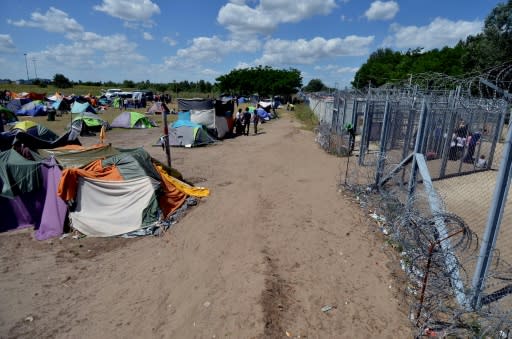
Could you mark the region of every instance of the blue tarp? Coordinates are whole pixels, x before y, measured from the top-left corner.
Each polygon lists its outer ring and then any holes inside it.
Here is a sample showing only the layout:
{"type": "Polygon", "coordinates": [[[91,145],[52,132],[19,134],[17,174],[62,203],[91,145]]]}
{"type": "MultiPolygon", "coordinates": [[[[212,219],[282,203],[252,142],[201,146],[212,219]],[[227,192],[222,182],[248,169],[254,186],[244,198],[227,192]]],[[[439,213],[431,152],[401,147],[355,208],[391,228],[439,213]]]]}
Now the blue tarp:
{"type": "Polygon", "coordinates": [[[176,128],[184,126],[191,127],[201,127],[201,125],[193,122],[191,120],[191,116],[190,111],[182,111],[178,113],[178,120],[175,121],[171,126],[171,128],[176,128]]]}

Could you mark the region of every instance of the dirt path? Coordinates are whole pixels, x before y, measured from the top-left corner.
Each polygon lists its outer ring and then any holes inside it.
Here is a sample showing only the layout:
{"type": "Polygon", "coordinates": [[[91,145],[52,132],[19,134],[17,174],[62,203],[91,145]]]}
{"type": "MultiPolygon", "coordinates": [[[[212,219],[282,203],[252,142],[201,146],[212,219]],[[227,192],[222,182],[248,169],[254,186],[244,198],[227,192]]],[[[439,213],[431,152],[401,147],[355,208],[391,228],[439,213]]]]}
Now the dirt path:
{"type": "MultiPolygon", "coordinates": [[[[148,237],[137,239],[70,239],[35,242],[27,232],[0,235],[0,301],[0,337],[115,338],[279,338],[283,337],[320,338],[385,338],[410,337],[405,305],[400,305],[390,270],[390,263],[381,243],[370,233],[363,213],[337,190],[343,160],[324,153],[315,143],[311,132],[304,131],[288,116],[263,125],[259,135],[231,139],[214,146],[192,149],[172,149],[173,164],[188,180],[211,189],[212,193],[161,238],[148,237]],[[329,312],[320,310],[327,305],[334,306],[329,312]]],[[[133,147],[135,139],[161,161],[165,159],[162,149],[148,146],[155,141],[160,131],[134,131],[133,138],[126,138],[126,133],[110,133],[107,137],[117,147],[133,147]]]]}

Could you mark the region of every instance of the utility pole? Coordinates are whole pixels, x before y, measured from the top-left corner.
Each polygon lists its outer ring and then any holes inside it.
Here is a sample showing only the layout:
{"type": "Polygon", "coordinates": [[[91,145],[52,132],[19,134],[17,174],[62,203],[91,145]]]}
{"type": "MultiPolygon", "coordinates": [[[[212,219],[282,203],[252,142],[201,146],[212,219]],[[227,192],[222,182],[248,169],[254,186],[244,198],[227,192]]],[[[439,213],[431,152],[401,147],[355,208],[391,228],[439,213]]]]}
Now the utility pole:
{"type": "Polygon", "coordinates": [[[28,65],[27,60],[27,53],[24,53],[25,61],[26,69],[27,81],[29,81],[28,65]]]}
{"type": "Polygon", "coordinates": [[[33,62],[35,75],[35,79],[38,79],[37,72],[36,64],[36,60],[34,57],[32,60],[33,62]]]}

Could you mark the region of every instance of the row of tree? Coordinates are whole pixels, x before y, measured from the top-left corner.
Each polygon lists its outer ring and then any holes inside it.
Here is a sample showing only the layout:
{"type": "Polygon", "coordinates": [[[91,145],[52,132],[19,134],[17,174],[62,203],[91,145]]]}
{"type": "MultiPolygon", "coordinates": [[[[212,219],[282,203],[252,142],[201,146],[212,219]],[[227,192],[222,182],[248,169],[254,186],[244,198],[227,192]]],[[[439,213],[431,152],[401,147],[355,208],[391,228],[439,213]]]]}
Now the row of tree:
{"type": "Polygon", "coordinates": [[[136,82],[129,80],[125,80],[121,83],[116,83],[111,81],[105,82],[84,82],[80,81],[74,83],[61,74],[54,74],[53,83],[57,88],[69,88],[76,84],[88,86],[105,87],[112,87],[146,89],[150,89],[160,92],[170,92],[174,93],[185,92],[210,93],[214,92],[219,93],[223,92],[235,95],[249,95],[257,93],[261,96],[279,95],[286,96],[290,96],[300,90],[302,86],[302,81],[301,72],[296,69],[274,69],[268,66],[261,66],[245,69],[236,69],[227,74],[218,77],[215,84],[202,80],[196,82],[186,81],[167,83],[152,83],[148,80],[140,82],[136,82]]]}
{"type": "Polygon", "coordinates": [[[508,4],[502,3],[497,5],[486,18],[483,31],[475,36],[470,36],[453,47],[446,47],[423,52],[421,47],[404,52],[394,51],[388,48],[378,50],[371,54],[368,59],[356,73],[352,83],[353,87],[360,89],[370,86],[378,86],[391,82],[401,81],[408,78],[414,74],[429,72],[437,72],[453,76],[460,76],[479,73],[512,60],[512,0],[508,0],[508,4]]]}

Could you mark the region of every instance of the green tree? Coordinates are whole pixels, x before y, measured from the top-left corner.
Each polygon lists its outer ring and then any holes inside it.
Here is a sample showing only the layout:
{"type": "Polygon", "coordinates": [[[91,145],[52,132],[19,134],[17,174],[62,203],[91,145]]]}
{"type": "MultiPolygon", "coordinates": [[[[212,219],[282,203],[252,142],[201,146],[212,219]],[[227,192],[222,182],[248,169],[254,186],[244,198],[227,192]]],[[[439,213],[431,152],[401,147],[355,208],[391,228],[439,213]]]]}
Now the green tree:
{"type": "Polygon", "coordinates": [[[320,79],[313,79],[309,81],[309,83],[302,89],[306,92],[318,92],[326,90],[327,88],[324,84],[320,79]]]}
{"type": "Polygon", "coordinates": [[[69,88],[73,87],[71,81],[62,74],[55,74],[54,78],[53,79],[53,84],[58,88],[69,88]]]}
{"type": "Polygon", "coordinates": [[[298,92],[302,85],[302,78],[299,70],[291,68],[287,70],[281,69],[274,69],[269,66],[259,66],[250,68],[233,70],[229,73],[216,78],[216,87],[222,92],[240,95],[248,95],[257,93],[261,96],[280,95],[287,96],[298,92]]]}

